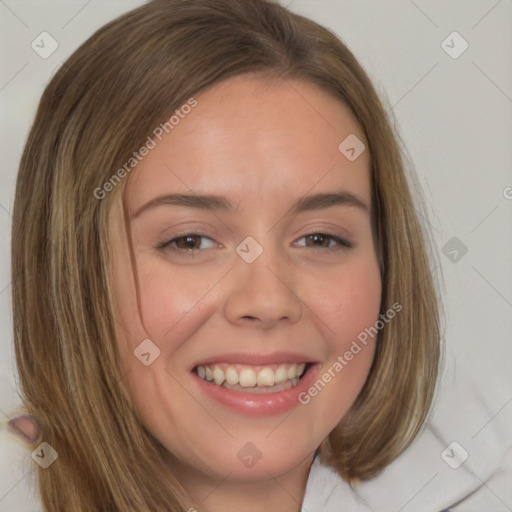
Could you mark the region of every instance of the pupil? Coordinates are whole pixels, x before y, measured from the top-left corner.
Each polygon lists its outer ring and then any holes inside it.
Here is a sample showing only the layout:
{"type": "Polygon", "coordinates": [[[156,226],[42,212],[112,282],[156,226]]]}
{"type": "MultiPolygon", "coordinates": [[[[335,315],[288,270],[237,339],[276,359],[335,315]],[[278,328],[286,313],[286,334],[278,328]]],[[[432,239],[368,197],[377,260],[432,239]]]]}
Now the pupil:
{"type": "MultiPolygon", "coordinates": [[[[314,243],[315,242],[322,242],[326,240],[326,239],[327,238],[320,234],[312,234],[314,235],[310,235],[310,236],[314,243]]],[[[322,243],[319,245],[323,246],[326,244],[322,243]]]]}
{"type": "Polygon", "coordinates": [[[194,242],[197,241],[197,237],[191,236],[185,236],[187,237],[183,237],[182,240],[189,249],[194,249],[197,244],[194,242]]]}

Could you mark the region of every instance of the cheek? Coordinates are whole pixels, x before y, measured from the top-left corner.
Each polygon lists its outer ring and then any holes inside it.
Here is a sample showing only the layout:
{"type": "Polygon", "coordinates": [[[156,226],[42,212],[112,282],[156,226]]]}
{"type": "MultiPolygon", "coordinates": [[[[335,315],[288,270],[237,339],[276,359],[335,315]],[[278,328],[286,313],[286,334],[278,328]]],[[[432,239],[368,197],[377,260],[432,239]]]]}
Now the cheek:
{"type": "Polygon", "coordinates": [[[307,297],[316,314],[322,321],[319,325],[330,345],[331,349],[340,352],[346,350],[350,345],[350,341],[356,339],[358,335],[368,327],[374,325],[378,318],[381,299],[381,279],[377,261],[369,257],[367,261],[362,261],[356,264],[341,268],[334,272],[324,276],[323,283],[317,280],[315,284],[311,281],[305,283],[305,289],[310,290],[307,297]]]}
{"type": "Polygon", "coordinates": [[[310,307],[315,313],[317,327],[322,333],[327,346],[328,355],[319,372],[314,390],[310,388],[311,393],[304,397],[304,401],[315,400],[316,414],[323,416],[332,429],[337,424],[353,403],[365,383],[375,352],[375,339],[368,335],[369,328],[374,326],[379,317],[381,297],[381,279],[377,262],[370,257],[367,262],[362,261],[349,267],[341,268],[323,281],[324,286],[320,286],[321,282],[317,279],[315,287],[312,282],[305,282],[305,289],[316,290],[309,293],[308,298],[310,307]],[[322,399],[314,399],[321,394],[322,399]]]}
{"type": "Polygon", "coordinates": [[[315,312],[319,319],[316,324],[323,334],[328,354],[324,363],[321,367],[314,383],[304,395],[299,397],[302,403],[311,408],[311,414],[315,417],[322,418],[322,431],[318,433],[319,437],[333,430],[353,404],[366,381],[375,353],[375,339],[367,334],[369,327],[374,326],[379,317],[381,294],[381,281],[378,266],[371,261],[368,265],[353,266],[349,269],[341,270],[325,282],[324,292],[308,297],[316,307],[315,312]]]}
{"type": "Polygon", "coordinates": [[[140,256],[137,262],[141,320],[148,335],[156,340],[160,340],[166,349],[171,347],[173,339],[178,340],[185,340],[193,334],[193,328],[211,313],[210,308],[215,292],[216,285],[221,282],[226,270],[221,271],[217,268],[206,265],[198,265],[181,269],[160,258],[140,256]]]}

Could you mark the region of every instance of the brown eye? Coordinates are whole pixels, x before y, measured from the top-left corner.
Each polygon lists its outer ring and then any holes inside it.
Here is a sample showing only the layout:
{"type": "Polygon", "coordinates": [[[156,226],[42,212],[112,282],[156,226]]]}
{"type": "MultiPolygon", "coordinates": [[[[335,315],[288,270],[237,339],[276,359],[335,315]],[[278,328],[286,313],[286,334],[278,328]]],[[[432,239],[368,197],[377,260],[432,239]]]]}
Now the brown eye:
{"type": "Polygon", "coordinates": [[[174,239],[177,248],[182,249],[188,250],[199,249],[200,245],[201,245],[200,236],[192,235],[189,235],[180,237],[174,239]]]}
{"type": "Polygon", "coordinates": [[[213,242],[211,238],[202,235],[197,233],[186,233],[169,240],[163,242],[157,246],[160,249],[168,249],[176,251],[189,252],[196,252],[203,249],[210,248],[213,246],[213,242]],[[204,248],[205,240],[211,242],[208,246],[204,248]]]}
{"type": "Polygon", "coordinates": [[[325,249],[329,251],[334,250],[339,250],[345,248],[350,248],[354,246],[348,241],[344,239],[337,236],[321,233],[313,233],[306,235],[301,238],[306,240],[305,244],[299,244],[299,246],[310,248],[314,248],[325,249]]]}
{"type": "Polygon", "coordinates": [[[306,246],[311,247],[329,247],[330,237],[326,236],[322,234],[312,234],[306,236],[306,246]],[[308,245],[307,241],[309,241],[314,245],[308,245]]]}

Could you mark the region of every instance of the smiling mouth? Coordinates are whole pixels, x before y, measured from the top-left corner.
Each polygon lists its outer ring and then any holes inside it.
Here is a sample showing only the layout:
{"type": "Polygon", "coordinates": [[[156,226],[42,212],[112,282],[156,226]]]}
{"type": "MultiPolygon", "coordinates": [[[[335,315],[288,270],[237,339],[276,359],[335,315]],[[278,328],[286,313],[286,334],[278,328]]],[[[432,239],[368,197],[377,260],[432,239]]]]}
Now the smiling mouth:
{"type": "Polygon", "coordinates": [[[312,363],[285,363],[265,365],[264,366],[237,364],[219,363],[214,364],[198,365],[192,370],[198,377],[214,385],[237,391],[257,393],[272,393],[285,390],[296,386],[312,365],[312,363]]]}

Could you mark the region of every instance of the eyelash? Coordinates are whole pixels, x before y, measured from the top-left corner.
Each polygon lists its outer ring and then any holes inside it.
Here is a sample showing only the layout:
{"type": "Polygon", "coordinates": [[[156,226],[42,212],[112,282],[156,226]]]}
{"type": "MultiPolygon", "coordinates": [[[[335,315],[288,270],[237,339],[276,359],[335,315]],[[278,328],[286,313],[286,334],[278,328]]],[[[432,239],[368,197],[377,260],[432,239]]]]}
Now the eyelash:
{"type": "MultiPolygon", "coordinates": [[[[193,255],[202,249],[180,249],[172,246],[172,244],[181,239],[189,237],[198,237],[205,238],[212,240],[210,237],[198,232],[185,232],[180,234],[169,240],[165,240],[159,243],[156,248],[162,250],[178,251],[186,254],[193,255]]],[[[321,249],[329,254],[353,248],[353,244],[345,239],[335,235],[321,232],[313,232],[300,237],[301,239],[316,235],[320,235],[335,241],[339,245],[324,248],[322,247],[311,247],[314,249],[321,249]]],[[[305,246],[301,246],[306,248],[305,246]]]]}

